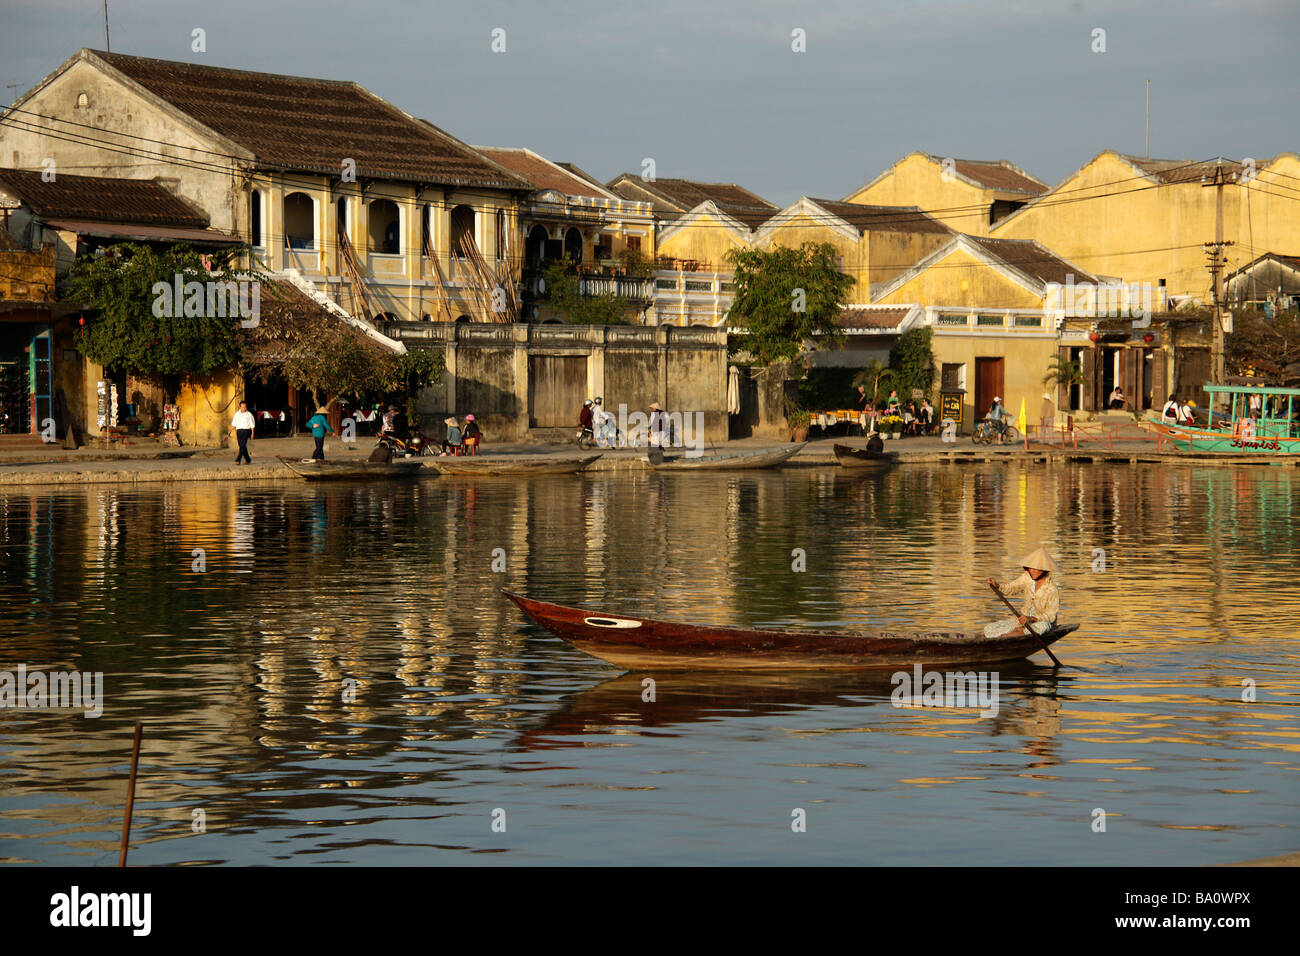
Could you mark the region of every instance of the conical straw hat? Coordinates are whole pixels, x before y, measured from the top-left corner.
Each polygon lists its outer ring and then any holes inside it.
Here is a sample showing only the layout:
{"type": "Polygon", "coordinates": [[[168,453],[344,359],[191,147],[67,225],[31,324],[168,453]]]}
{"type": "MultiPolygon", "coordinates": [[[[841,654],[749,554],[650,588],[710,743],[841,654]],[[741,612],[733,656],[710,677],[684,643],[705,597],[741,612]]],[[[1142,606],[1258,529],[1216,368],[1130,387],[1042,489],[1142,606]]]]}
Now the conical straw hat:
{"type": "Polygon", "coordinates": [[[1040,547],[1022,559],[1019,563],[1022,567],[1057,573],[1061,572],[1061,568],[1044,548],[1040,547]]]}

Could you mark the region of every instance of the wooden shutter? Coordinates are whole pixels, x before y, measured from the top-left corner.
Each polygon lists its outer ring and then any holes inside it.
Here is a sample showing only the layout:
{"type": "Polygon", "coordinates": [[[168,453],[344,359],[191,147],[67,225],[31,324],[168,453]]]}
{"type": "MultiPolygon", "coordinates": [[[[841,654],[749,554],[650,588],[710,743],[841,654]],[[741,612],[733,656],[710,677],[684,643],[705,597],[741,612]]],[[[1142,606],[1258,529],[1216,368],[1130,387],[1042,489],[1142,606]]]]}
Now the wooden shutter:
{"type": "Polygon", "coordinates": [[[1129,410],[1141,406],[1141,354],[1140,350],[1129,348],[1120,349],[1121,357],[1121,379],[1129,410]]]}
{"type": "Polygon", "coordinates": [[[1091,412],[1097,409],[1096,397],[1097,361],[1098,349],[1094,348],[1083,349],[1083,372],[1085,380],[1083,388],[1083,410],[1091,412]]]}
{"type": "MultiPolygon", "coordinates": [[[[1070,390],[1068,386],[1064,384],[1058,384],[1058,390],[1056,404],[1057,409],[1062,419],[1070,409],[1070,390]]],[[[1061,347],[1058,351],[1062,365],[1070,360],[1070,349],[1067,347],[1061,347]]]]}
{"type": "Polygon", "coordinates": [[[1152,350],[1153,359],[1152,408],[1162,408],[1168,396],[1168,390],[1166,386],[1166,353],[1162,348],[1152,350]]]}

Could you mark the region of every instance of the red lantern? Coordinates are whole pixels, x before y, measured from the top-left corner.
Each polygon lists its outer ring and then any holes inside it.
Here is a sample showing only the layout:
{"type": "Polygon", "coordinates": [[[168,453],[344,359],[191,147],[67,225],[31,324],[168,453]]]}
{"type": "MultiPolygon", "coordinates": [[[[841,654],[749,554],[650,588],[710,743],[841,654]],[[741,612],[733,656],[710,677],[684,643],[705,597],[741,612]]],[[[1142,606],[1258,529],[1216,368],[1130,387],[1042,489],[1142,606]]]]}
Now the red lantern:
{"type": "Polygon", "coordinates": [[[1102,337],[1100,333],[1096,331],[1089,332],[1089,339],[1094,343],[1099,342],[1102,337]]]}
{"type": "Polygon", "coordinates": [[[1152,333],[1146,333],[1143,337],[1143,341],[1147,343],[1153,342],[1155,337],[1152,333]]]}
{"type": "Polygon", "coordinates": [[[85,319],[83,314],[79,319],[79,325],[84,327],[85,323],[85,319]]]}

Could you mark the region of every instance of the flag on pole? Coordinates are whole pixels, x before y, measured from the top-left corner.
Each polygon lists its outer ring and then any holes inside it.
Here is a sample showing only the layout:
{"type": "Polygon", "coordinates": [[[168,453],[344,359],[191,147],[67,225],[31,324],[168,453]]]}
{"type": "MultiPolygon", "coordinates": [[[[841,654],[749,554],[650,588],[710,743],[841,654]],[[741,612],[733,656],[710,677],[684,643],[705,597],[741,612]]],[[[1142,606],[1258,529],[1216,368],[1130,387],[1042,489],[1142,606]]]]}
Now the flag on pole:
{"type": "Polygon", "coordinates": [[[1027,436],[1027,417],[1025,399],[1022,395],[1019,413],[1016,422],[1016,426],[1022,436],[1027,436]]]}

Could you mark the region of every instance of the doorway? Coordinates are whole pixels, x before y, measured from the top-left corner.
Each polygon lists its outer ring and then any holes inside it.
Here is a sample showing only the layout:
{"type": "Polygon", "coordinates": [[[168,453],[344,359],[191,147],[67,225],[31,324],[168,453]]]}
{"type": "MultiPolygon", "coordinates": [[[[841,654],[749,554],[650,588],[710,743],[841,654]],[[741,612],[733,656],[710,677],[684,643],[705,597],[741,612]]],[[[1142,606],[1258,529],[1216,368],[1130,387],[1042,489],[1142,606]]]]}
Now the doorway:
{"type": "Polygon", "coordinates": [[[975,406],[972,421],[982,418],[989,410],[995,397],[1004,397],[1004,373],[1005,361],[1003,357],[990,358],[978,356],[975,360],[975,406]]]}
{"type": "Polygon", "coordinates": [[[587,391],[588,375],[588,356],[533,355],[529,357],[529,381],[530,427],[557,427],[575,424],[587,391]]]}

